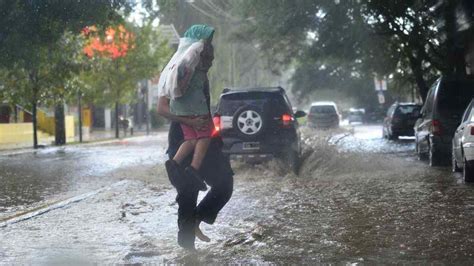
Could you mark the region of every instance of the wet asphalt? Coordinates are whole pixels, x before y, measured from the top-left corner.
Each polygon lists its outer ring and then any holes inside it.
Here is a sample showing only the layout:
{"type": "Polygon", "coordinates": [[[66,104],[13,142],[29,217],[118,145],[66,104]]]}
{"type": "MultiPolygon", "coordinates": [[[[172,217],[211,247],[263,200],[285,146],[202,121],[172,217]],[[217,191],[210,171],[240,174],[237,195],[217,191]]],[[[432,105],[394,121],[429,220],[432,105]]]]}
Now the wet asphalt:
{"type": "Polygon", "coordinates": [[[97,146],[47,150],[32,154],[0,157],[0,182],[8,185],[0,187],[0,215],[5,217],[45,202],[59,200],[102,188],[107,189],[83,200],[29,219],[0,228],[0,263],[59,263],[67,261],[95,263],[173,263],[206,264],[241,263],[313,264],[319,263],[363,264],[474,264],[474,186],[463,182],[460,175],[451,173],[448,167],[430,168],[427,163],[416,160],[413,139],[406,138],[396,141],[382,140],[381,127],[361,125],[349,130],[322,131],[303,129],[304,148],[302,168],[299,176],[288,173],[284,164],[275,160],[259,165],[250,165],[234,162],[235,190],[232,199],[222,211],[215,225],[204,225],[202,229],[212,237],[211,243],[197,243],[198,253],[183,252],[176,244],[176,214],[175,193],[168,183],[163,168],[165,135],[97,146]],[[115,186],[120,179],[125,182],[115,186]]]}

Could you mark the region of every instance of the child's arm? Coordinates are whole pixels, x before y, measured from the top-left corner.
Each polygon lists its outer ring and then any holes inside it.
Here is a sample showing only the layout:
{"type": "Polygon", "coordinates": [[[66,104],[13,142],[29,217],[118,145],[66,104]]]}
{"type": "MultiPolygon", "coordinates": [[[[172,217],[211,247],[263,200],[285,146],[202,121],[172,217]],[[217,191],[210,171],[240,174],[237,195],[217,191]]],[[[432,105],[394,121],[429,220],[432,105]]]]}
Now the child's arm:
{"type": "Polygon", "coordinates": [[[209,118],[198,116],[199,117],[189,118],[191,117],[178,116],[170,112],[169,101],[169,99],[164,96],[160,96],[158,100],[158,106],[157,110],[160,115],[170,120],[185,124],[189,126],[193,127],[199,130],[203,130],[207,128],[209,124],[209,118]]]}

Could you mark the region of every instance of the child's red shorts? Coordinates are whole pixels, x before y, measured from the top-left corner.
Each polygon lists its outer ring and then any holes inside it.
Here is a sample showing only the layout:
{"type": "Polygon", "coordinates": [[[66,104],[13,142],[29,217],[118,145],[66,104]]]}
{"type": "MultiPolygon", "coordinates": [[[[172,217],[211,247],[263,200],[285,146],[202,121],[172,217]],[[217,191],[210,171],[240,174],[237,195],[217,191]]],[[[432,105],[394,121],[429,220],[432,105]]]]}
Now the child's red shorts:
{"type": "Polygon", "coordinates": [[[186,125],[182,123],[180,124],[183,132],[184,138],[184,140],[188,140],[206,138],[210,138],[212,133],[212,129],[214,128],[213,122],[211,121],[210,121],[208,126],[205,130],[199,131],[190,126],[186,125]]]}

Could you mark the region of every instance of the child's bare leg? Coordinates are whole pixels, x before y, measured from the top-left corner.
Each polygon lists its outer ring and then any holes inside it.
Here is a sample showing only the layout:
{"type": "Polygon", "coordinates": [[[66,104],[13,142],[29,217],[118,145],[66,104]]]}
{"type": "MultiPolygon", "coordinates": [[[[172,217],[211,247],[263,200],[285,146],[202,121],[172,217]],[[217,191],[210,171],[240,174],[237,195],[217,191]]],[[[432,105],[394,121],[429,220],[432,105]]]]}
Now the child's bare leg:
{"type": "Polygon", "coordinates": [[[211,139],[209,138],[202,138],[197,140],[194,150],[193,158],[191,164],[191,165],[194,169],[199,170],[207,151],[210,144],[211,139]]]}
{"type": "Polygon", "coordinates": [[[179,164],[181,164],[184,159],[195,149],[197,141],[193,139],[194,140],[187,140],[181,144],[178,150],[173,159],[175,161],[179,164]]]}

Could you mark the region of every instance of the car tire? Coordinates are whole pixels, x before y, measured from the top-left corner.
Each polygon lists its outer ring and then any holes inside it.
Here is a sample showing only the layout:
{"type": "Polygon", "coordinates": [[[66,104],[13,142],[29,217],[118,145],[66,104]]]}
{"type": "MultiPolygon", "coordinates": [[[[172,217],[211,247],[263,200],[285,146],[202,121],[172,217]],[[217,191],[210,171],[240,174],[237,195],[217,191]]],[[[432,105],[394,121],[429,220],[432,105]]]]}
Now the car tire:
{"type": "Polygon", "coordinates": [[[432,167],[440,166],[442,161],[441,158],[438,153],[434,152],[430,144],[429,153],[429,165],[432,167]]]}
{"type": "Polygon", "coordinates": [[[301,163],[301,160],[300,155],[296,150],[292,149],[287,149],[281,156],[281,158],[290,170],[296,175],[298,176],[301,163]]]}
{"type": "Polygon", "coordinates": [[[233,126],[238,134],[244,139],[253,139],[258,136],[262,134],[265,130],[267,122],[264,115],[262,111],[255,107],[251,106],[243,106],[237,110],[234,114],[233,121],[233,126]],[[259,122],[252,125],[256,125],[257,128],[254,133],[250,134],[246,133],[242,131],[241,127],[246,125],[242,125],[242,122],[239,122],[239,118],[245,119],[246,114],[248,118],[253,120],[259,118],[259,122]]]}
{"type": "Polygon", "coordinates": [[[454,150],[454,146],[452,149],[452,172],[461,172],[462,170],[458,165],[455,157],[454,150]]]}
{"type": "Polygon", "coordinates": [[[415,151],[418,158],[418,160],[423,161],[427,159],[426,153],[422,153],[420,150],[418,142],[416,144],[415,151]]]}
{"type": "Polygon", "coordinates": [[[474,170],[471,164],[470,166],[465,159],[464,161],[463,174],[463,178],[465,182],[473,182],[474,180],[474,170]]]}
{"type": "Polygon", "coordinates": [[[389,140],[398,140],[398,135],[393,134],[389,134],[388,137],[389,140]]]}

